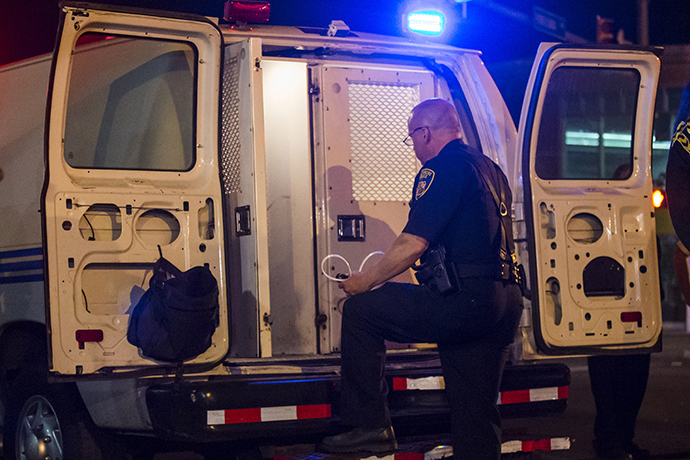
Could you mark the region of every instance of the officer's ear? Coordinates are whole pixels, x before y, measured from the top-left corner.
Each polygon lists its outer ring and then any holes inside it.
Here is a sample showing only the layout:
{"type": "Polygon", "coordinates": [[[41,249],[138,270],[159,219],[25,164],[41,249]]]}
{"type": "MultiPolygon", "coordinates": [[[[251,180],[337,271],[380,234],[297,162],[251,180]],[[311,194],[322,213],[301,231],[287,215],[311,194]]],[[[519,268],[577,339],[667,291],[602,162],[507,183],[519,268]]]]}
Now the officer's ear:
{"type": "Polygon", "coordinates": [[[425,144],[426,144],[430,143],[431,139],[431,130],[428,126],[424,126],[421,130],[422,131],[421,135],[423,136],[422,138],[425,144]]]}

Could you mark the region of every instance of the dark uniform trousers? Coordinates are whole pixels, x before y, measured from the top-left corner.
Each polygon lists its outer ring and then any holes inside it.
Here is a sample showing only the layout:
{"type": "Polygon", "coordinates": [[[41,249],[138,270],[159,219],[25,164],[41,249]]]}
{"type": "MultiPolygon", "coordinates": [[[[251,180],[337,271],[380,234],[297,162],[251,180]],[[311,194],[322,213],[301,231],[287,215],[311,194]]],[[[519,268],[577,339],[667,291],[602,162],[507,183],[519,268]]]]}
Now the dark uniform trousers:
{"type": "Polygon", "coordinates": [[[632,445],[634,436],[636,419],[645,395],[650,366],[650,354],[635,354],[629,355],[592,356],[588,358],[588,364],[591,385],[596,407],[596,415],[594,427],[595,445],[602,449],[622,448],[626,449],[632,445]]]}
{"type": "Polygon", "coordinates": [[[494,460],[500,458],[501,424],[496,405],[502,372],[507,358],[509,344],[513,340],[522,310],[522,298],[518,285],[482,278],[463,278],[460,292],[447,296],[441,296],[425,286],[388,282],[378,289],[353,296],[346,301],[343,308],[342,339],[342,385],[341,418],[346,425],[371,429],[390,426],[390,417],[387,405],[388,388],[384,378],[384,370],[386,349],[384,340],[405,343],[437,343],[443,370],[447,396],[451,410],[451,427],[455,459],[494,460]]]}

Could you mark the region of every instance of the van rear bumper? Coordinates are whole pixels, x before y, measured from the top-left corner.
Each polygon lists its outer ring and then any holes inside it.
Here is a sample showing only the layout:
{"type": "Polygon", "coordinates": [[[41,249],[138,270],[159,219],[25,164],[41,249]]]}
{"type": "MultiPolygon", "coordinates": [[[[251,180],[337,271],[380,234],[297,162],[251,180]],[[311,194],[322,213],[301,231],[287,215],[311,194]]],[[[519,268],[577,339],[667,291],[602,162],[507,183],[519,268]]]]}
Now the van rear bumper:
{"type": "Polygon", "coordinates": [[[165,439],[194,442],[226,441],[269,438],[294,437],[305,434],[328,433],[333,422],[333,402],[337,400],[336,378],[319,379],[239,380],[226,378],[203,382],[158,384],[148,387],[146,394],[146,401],[155,436],[165,439]]]}
{"type": "MultiPolygon", "coordinates": [[[[339,422],[339,375],[330,375],[316,378],[298,378],[304,376],[248,378],[244,376],[220,377],[209,381],[153,384],[146,390],[146,403],[155,435],[164,439],[194,442],[228,441],[258,439],[272,439],[322,436],[335,430],[339,422]]],[[[503,417],[518,417],[559,413],[566,409],[570,374],[567,366],[559,363],[507,366],[504,372],[499,399],[499,408],[503,417]]],[[[439,369],[433,374],[427,368],[416,375],[414,371],[393,370],[389,368],[386,376],[389,389],[389,406],[394,425],[400,427],[431,423],[435,425],[447,425],[449,411],[439,369]]]]}

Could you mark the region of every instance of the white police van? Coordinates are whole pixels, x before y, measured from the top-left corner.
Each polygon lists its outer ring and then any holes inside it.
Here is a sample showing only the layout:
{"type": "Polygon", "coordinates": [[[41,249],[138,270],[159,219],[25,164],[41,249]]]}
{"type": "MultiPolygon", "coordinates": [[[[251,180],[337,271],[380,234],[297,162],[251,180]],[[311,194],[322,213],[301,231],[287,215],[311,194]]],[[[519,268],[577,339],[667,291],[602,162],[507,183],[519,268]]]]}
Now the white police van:
{"type": "MultiPolygon", "coordinates": [[[[193,442],[282,439],[300,434],[323,435],[337,422],[340,326],[343,295],[327,277],[347,271],[343,258],[355,267],[371,252],[386,250],[405,224],[413,179],[419,167],[412,148],[403,144],[409,110],[420,101],[437,96],[453,102],[461,118],[464,141],[497,162],[510,178],[514,194],[514,232],[520,259],[529,273],[525,313],[501,390],[501,410],[530,406],[563,408],[567,397],[567,367],[533,363],[539,356],[647,351],[660,347],[661,317],[651,178],[651,130],[660,59],[649,49],[543,45],[535,61],[518,131],[477,51],[350,32],[337,24],[329,30],[240,24],[223,25],[204,17],[66,2],[62,6],[63,20],[54,57],[39,57],[0,68],[2,123],[0,127],[0,396],[4,410],[5,458],[105,458],[118,452],[101,444],[103,433],[140,434],[193,442]],[[211,345],[201,354],[180,364],[150,359],[126,339],[131,312],[143,295],[160,252],[181,270],[205,265],[218,281],[220,309],[211,345]]],[[[447,414],[438,356],[430,344],[390,344],[387,367],[393,423],[437,420],[447,414]]],[[[412,281],[408,272],[397,279],[412,281]]]]}

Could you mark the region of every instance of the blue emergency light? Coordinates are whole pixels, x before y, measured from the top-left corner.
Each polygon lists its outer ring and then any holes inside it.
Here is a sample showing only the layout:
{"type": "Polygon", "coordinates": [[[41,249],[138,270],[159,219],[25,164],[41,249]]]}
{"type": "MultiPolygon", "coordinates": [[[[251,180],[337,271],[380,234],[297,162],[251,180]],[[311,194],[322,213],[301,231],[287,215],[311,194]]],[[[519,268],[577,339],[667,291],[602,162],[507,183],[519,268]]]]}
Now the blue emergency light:
{"type": "Polygon", "coordinates": [[[438,11],[430,10],[426,10],[422,11],[414,11],[407,14],[407,26],[410,31],[426,35],[437,36],[444,32],[446,19],[444,14],[438,11]]]}

